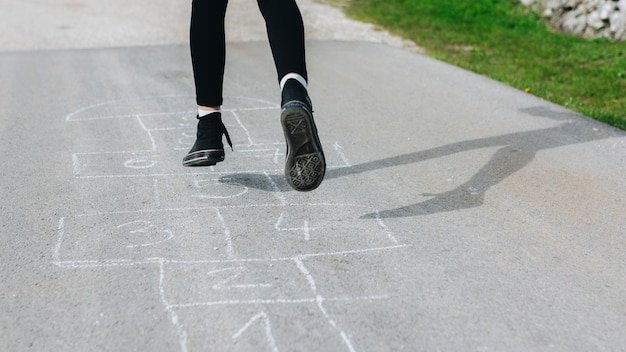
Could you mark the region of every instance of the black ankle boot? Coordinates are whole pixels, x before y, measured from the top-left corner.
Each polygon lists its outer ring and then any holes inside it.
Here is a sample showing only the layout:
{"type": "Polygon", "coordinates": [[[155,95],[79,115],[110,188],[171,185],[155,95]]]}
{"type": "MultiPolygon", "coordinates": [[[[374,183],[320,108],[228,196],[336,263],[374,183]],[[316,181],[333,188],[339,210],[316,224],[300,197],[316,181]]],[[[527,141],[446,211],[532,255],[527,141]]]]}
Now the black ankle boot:
{"type": "Polygon", "coordinates": [[[222,140],[222,136],[225,135],[229,145],[232,150],[232,143],[229,135],[221,119],[221,113],[217,112],[202,117],[198,117],[197,134],[197,138],[194,144],[188,153],[183,159],[183,166],[189,167],[198,166],[211,166],[224,160],[225,156],[222,140]]]}

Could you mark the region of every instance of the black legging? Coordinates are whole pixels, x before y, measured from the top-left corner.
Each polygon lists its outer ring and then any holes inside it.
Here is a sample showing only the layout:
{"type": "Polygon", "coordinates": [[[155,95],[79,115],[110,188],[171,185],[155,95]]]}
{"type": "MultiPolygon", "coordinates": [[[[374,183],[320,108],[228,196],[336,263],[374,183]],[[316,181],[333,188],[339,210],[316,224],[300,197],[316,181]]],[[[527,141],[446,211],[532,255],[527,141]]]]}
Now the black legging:
{"type": "MultiPolygon", "coordinates": [[[[191,54],[196,91],[196,100],[198,105],[205,106],[221,106],[223,101],[222,94],[225,59],[225,40],[224,19],[228,0],[192,0],[190,39],[191,54]]],[[[288,73],[297,73],[307,79],[304,38],[304,29],[301,14],[294,0],[257,0],[259,8],[265,20],[269,40],[279,80],[288,73]]]]}

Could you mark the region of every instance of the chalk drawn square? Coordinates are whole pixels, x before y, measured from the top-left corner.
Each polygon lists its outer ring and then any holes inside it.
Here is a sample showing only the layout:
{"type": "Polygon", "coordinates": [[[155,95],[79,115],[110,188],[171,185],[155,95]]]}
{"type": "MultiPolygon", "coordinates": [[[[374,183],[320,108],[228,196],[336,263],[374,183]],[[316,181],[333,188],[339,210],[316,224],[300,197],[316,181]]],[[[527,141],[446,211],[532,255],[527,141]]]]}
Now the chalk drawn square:
{"type": "Polygon", "coordinates": [[[220,220],[217,209],[209,208],[190,211],[151,211],[100,213],[81,215],[64,218],[63,229],[59,236],[55,258],[57,262],[66,265],[128,265],[166,260],[221,260],[229,258],[232,249],[224,225],[220,220]]]}
{"type": "Polygon", "coordinates": [[[286,204],[275,206],[276,205],[224,208],[220,210],[231,235],[233,246],[238,256],[242,258],[255,258],[262,252],[266,258],[281,258],[315,254],[322,255],[329,253],[359,251],[397,245],[397,240],[380,220],[359,218],[364,214],[372,210],[356,205],[318,204],[286,204]],[[250,221],[241,222],[241,218],[254,219],[254,227],[249,227],[250,221]]]}
{"type": "Polygon", "coordinates": [[[165,264],[162,285],[166,301],[173,307],[210,306],[260,304],[287,304],[308,303],[313,301],[315,297],[310,288],[308,283],[292,261],[244,260],[230,259],[232,260],[198,262],[188,261],[180,261],[165,264]]]}
{"type": "Polygon", "coordinates": [[[222,349],[232,351],[339,351],[348,350],[340,335],[313,302],[304,305],[286,304],[267,305],[263,304],[198,307],[177,309],[177,313],[181,327],[186,331],[186,341],[189,346],[202,346],[202,350],[209,350],[222,349]]]}
{"type": "Polygon", "coordinates": [[[79,178],[91,179],[98,178],[102,179],[109,178],[140,177],[151,177],[155,175],[159,175],[168,174],[172,169],[160,162],[160,156],[157,152],[147,151],[98,152],[78,153],[73,153],[73,167],[74,175],[79,178]]]}

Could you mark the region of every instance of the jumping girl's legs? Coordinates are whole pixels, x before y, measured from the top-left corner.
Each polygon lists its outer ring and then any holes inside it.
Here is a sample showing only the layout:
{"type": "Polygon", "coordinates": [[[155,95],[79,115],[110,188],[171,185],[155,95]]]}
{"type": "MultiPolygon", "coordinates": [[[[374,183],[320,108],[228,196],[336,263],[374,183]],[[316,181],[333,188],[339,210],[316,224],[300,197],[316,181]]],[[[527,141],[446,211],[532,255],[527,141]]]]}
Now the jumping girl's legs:
{"type": "MultiPolygon", "coordinates": [[[[305,42],[303,21],[295,0],[257,0],[259,8],[265,20],[269,40],[282,93],[281,108],[281,121],[287,145],[287,154],[285,166],[285,174],[290,186],[299,191],[309,191],[318,187],[322,181],[326,166],[324,156],[312,115],[312,105],[307,92],[307,75],[305,55],[305,42]]],[[[228,143],[232,146],[228,133],[221,120],[222,91],[225,61],[225,43],[224,20],[228,0],[193,0],[190,36],[192,61],[198,108],[198,126],[196,142],[183,160],[183,166],[210,166],[224,160],[222,136],[226,135],[228,143]]]]}

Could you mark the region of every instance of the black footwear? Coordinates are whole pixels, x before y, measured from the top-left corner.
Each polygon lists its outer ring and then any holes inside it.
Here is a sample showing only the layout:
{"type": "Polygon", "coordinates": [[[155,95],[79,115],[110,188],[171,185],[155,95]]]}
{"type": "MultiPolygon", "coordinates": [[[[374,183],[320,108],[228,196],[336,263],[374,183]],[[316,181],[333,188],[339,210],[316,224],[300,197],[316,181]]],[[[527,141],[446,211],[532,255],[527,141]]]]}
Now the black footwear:
{"type": "Polygon", "coordinates": [[[285,167],[285,176],[291,187],[298,191],[310,191],[316,189],[321,183],[324,177],[326,166],[325,159],[312,114],[312,106],[305,89],[300,83],[294,80],[288,80],[283,91],[281,121],[287,145],[287,151],[285,167]]]}
{"type": "Polygon", "coordinates": [[[229,145],[232,150],[232,143],[229,135],[221,119],[221,113],[212,113],[203,117],[198,117],[197,133],[197,137],[196,141],[188,153],[183,159],[182,165],[186,167],[205,166],[211,166],[224,160],[225,155],[222,140],[222,135],[225,135],[229,145]]]}

